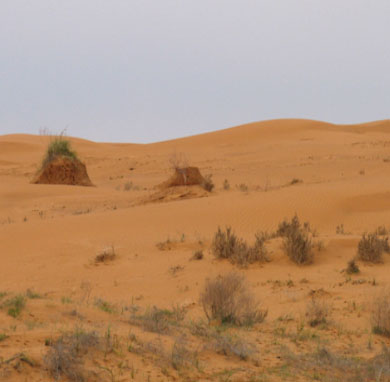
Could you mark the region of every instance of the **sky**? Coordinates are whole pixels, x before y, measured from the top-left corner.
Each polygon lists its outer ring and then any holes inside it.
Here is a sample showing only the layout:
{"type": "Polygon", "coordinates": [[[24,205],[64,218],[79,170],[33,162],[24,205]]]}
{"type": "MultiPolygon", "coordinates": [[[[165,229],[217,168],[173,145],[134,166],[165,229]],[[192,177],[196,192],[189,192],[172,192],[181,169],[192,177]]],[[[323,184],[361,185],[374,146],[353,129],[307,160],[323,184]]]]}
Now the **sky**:
{"type": "Polygon", "coordinates": [[[147,143],[213,131],[249,122],[279,118],[306,118],[338,123],[356,123],[390,118],[390,0],[73,0],[0,0],[0,134],[17,133],[37,134],[44,129],[56,134],[66,129],[68,135],[99,141],[147,143]]]}

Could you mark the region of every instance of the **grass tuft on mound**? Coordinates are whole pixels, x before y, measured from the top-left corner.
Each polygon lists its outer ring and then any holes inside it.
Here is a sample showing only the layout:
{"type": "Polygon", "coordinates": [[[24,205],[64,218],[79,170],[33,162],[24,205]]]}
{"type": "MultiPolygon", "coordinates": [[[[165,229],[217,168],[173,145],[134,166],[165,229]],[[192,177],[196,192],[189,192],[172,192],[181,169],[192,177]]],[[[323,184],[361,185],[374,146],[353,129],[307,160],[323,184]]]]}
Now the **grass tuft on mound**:
{"type": "Polygon", "coordinates": [[[76,152],[72,150],[70,140],[64,139],[62,135],[61,135],[54,138],[49,144],[47,149],[46,154],[42,163],[42,167],[43,167],[52,161],[57,157],[62,156],[75,160],[78,159],[76,152]]]}

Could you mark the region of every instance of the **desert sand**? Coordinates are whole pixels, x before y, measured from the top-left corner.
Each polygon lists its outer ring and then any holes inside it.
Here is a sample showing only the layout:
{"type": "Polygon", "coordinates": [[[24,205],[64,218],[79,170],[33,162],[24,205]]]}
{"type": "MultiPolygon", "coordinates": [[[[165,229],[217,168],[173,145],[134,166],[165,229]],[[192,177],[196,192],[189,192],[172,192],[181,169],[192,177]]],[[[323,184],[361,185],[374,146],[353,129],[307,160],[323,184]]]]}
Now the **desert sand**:
{"type": "MultiPolygon", "coordinates": [[[[371,303],[389,284],[390,255],[385,254],[383,263],[371,264],[358,261],[360,274],[348,276],[343,270],[354,256],[363,233],[373,231],[379,226],[390,227],[390,120],[354,125],[338,125],[308,120],[275,120],[249,124],[207,134],[150,144],[98,143],[76,138],[68,138],[86,167],[94,187],[31,184],[49,141],[49,137],[17,134],[0,136],[0,291],[5,295],[0,302],[18,295],[26,296],[26,305],[17,317],[11,317],[3,306],[0,313],[0,381],[53,381],[44,359],[53,342],[63,334],[79,330],[97,332],[100,343],[87,351],[81,365],[87,381],[278,381],[347,380],[347,366],[337,367],[311,357],[320,349],[331,352],[336,357],[349,357],[367,362],[381,352],[383,344],[390,345],[388,337],[371,333],[371,303]],[[242,268],[214,257],[210,250],[211,239],[219,227],[231,226],[237,235],[251,242],[257,231],[275,231],[279,223],[295,214],[315,228],[323,249],[315,252],[313,264],[298,266],[284,254],[280,237],[267,242],[270,262],[242,268]],[[264,321],[249,328],[224,326],[215,322],[208,323],[199,300],[205,280],[234,270],[246,276],[251,290],[269,313],[264,321]],[[211,193],[196,189],[160,194],[156,186],[167,180],[172,173],[169,160],[174,153],[183,153],[189,164],[198,167],[203,175],[211,174],[215,187],[211,193]],[[186,317],[162,333],[151,332],[130,318],[135,311],[143,313],[154,306],[163,309],[181,308],[186,317]],[[197,326],[240,339],[252,349],[249,356],[241,357],[234,352],[221,351],[209,337],[195,334],[197,326]],[[327,325],[312,327],[306,323],[305,312],[313,294],[321,294],[331,309],[327,325]],[[94,258],[108,248],[116,254],[114,260],[97,263],[94,258]],[[185,343],[179,362],[172,362],[175,345],[185,343]],[[204,259],[190,260],[195,250],[203,250],[204,259]],[[226,179],[231,186],[228,190],[222,186],[226,179]]],[[[69,380],[60,374],[59,380],[69,380]]]]}

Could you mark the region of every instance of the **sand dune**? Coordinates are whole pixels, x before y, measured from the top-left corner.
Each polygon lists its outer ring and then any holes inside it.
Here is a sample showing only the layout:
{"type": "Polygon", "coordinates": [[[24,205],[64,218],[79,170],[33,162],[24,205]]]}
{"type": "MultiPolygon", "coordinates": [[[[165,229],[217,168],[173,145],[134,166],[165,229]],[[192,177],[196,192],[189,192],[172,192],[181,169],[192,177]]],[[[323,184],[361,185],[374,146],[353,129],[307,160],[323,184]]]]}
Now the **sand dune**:
{"type": "MultiPolygon", "coordinates": [[[[6,307],[0,310],[0,333],[6,336],[0,343],[0,381],[44,381],[50,378],[42,357],[48,350],[44,339],[57,337],[65,330],[73,330],[76,325],[104,334],[108,327],[119,339],[121,349],[104,354],[94,349],[95,364],[89,359],[85,367],[98,373],[89,380],[109,380],[113,374],[116,381],[224,380],[239,381],[313,380],[317,368],[312,365],[301,374],[283,358],[282,345],[301,355],[315,351],[316,347],[332,343],[332,350],[369,359],[380,351],[382,342],[390,345],[389,339],[371,333],[369,304],[375,294],[389,285],[388,270],[390,259],[385,255],[383,264],[358,263],[362,273],[350,277],[341,272],[355,254],[361,235],[383,225],[389,228],[390,204],[390,120],[354,125],[340,125],[299,119],[258,122],[210,133],[151,144],[98,143],[76,138],[68,138],[86,166],[94,187],[88,188],[71,186],[30,184],[48,143],[48,137],[17,134],[0,136],[0,290],[12,296],[34,289],[43,298],[27,299],[26,307],[18,318],[9,317],[6,307]],[[211,240],[218,227],[232,226],[237,234],[250,242],[257,231],[274,231],[284,218],[291,218],[295,213],[316,228],[324,249],[316,252],[313,265],[297,266],[284,255],[280,239],[273,239],[268,245],[271,261],[239,270],[247,277],[254,292],[269,312],[265,322],[248,331],[232,330],[256,345],[256,353],[244,361],[233,354],[219,355],[197,338],[191,341],[198,350],[199,367],[192,365],[178,371],[161,355],[159,362],[151,351],[129,352],[129,332],[146,344],[157,339],[129,321],[131,306],[171,308],[174,303],[187,307],[188,320],[206,320],[198,299],[205,279],[238,268],[227,261],[216,260],[209,251],[211,240]],[[193,193],[191,198],[148,202],[159,184],[170,177],[169,159],[175,152],[184,154],[189,164],[199,167],[202,174],[212,174],[215,188],[210,194],[193,193]],[[305,307],[313,290],[323,290],[332,308],[332,322],[322,329],[304,326],[305,339],[298,339],[297,328],[305,319],[305,307]],[[95,264],[95,256],[110,245],[115,248],[118,258],[107,264],[95,264]],[[114,313],[100,310],[95,302],[106,300],[116,308],[114,313]],[[205,257],[202,261],[188,261],[196,249],[203,249],[205,257]],[[161,250],[155,244],[168,240],[172,243],[170,250],[161,250]],[[26,362],[18,358],[5,363],[19,353],[27,354],[33,362],[26,362]],[[225,179],[231,185],[228,191],[223,186],[225,179]],[[342,224],[345,232],[335,231],[342,224]]],[[[180,335],[177,327],[174,334],[159,336],[163,348],[168,349],[180,335]]]]}

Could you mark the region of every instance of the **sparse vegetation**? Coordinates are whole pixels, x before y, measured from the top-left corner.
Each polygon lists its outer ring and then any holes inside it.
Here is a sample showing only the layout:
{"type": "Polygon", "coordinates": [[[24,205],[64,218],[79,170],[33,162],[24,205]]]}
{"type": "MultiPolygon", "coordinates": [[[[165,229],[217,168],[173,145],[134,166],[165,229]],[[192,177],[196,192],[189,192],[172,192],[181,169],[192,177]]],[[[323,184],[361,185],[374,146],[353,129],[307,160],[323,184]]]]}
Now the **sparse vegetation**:
{"type": "Polygon", "coordinates": [[[0,333],[0,342],[1,342],[7,339],[8,338],[10,337],[4,333],[0,333]]]}
{"type": "Polygon", "coordinates": [[[371,317],[372,329],[374,333],[390,337],[390,291],[384,291],[374,299],[372,307],[371,317]]]}
{"type": "Polygon", "coordinates": [[[7,310],[8,315],[12,316],[12,317],[16,318],[20,315],[26,304],[26,299],[24,295],[18,295],[14,297],[9,299],[8,299],[1,304],[2,308],[6,308],[7,310]]]}
{"type": "Polygon", "coordinates": [[[212,345],[214,349],[218,354],[222,354],[226,356],[235,356],[242,360],[248,360],[256,351],[256,347],[251,343],[243,339],[237,335],[222,334],[216,333],[213,337],[213,341],[212,345]]]}
{"type": "Polygon", "coordinates": [[[235,187],[237,187],[239,191],[244,192],[246,192],[244,193],[248,192],[249,189],[247,185],[243,183],[240,184],[235,187]]]}
{"type": "Polygon", "coordinates": [[[115,260],[117,256],[114,246],[110,246],[112,247],[108,247],[104,248],[102,252],[95,256],[95,263],[104,263],[109,261],[113,261],[115,260]]]}
{"type": "Polygon", "coordinates": [[[154,305],[153,307],[146,310],[144,314],[136,314],[136,312],[133,312],[130,319],[130,323],[142,326],[145,331],[153,332],[162,334],[169,333],[171,326],[175,326],[185,318],[185,310],[179,306],[175,306],[172,310],[164,309],[160,309],[154,305]]]}
{"type": "Polygon", "coordinates": [[[85,379],[85,373],[83,369],[83,358],[89,349],[95,347],[99,344],[99,338],[96,332],[85,332],[77,329],[74,333],[66,334],[53,343],[49,344],[50,348],[44,358],[44,362],[51,376],[57,380],[63,376],[67,377],[70,381],[77,382],[83,382],[85,379]]]}
{"type": "Polygon", "coordinates": [[[241,326],[244,325],[250,325],[264,321],[268,311],[259,308],[259,303],[255,300],[254,296],[249,290],[244,277],[237,273],[233,272],[222,276],[219,276],[213,279],[207,279],[203,290],[200,297],[200,302],[207,318],[209,322],[216,320],[222,323],[228,323],[241,326]]]}
{"type": "Polygon", "coordinates": [[[387,237],[386,240],[382,239],[375,233],[367,233],[369,234],[364,234],[358,244],[357,255],[360,260],[373,263],[379,263],[383,262],[383,257],[382,259],[384,248],[387,242],[387,237]]]}
{"type": "Polygon", "coordinates": [[[357,264],[355,259],[351,259],[348,263],[347,265],[346,272],[348,274],[356,274],[360,272],[360,270],[357,264]]]}
{"type": "Polygon", "coordinates": [[[240,266],[245,267],[256,262],[265,262],[269,261],[267,251],[265,245],[266,237],[258,233],[255,237],[255,242],[253,246],[249,246],[243,239],[237,237],[230,227],[227,227],[224,232],[220,227],[215,234],[212,243],[211,250],[215,257],[222,259],[229,259],[233,264],[237,264],[240,266]]]}
{"type": "Polygon", "coordinates": [[[117,309],[116,309],[115,305],[112,304],[100,298],[97,298],[95,301],[95,306],[104,312],[112,314],[116,312],[117,309]]]}
{"type": "Polygon", "coordinates": [[[215,186],[212,180],[212,174],[208,174],[204,176],[205,181],[203,182],[202,186],[206,191],[211,192],[214,188],[215,186]]]}
{"type": "Polygon", "coordinates": [[[329,303],[325,299],[319,298],[312,298],[307,305],[306,310],[306,317],[309,324],[312,327],[326,324],[331,311],[329,303]]]}
{"type": "Polygon", "coordinates": [[[201,250],[197,250],[197,252],[196,250],[191,258],[191,260],[202,260],[204,257],[203,251],[201,250]]]}
{"type": "Polygon", "coordinates": [[[227,191],[230,190],[230,184],[228,180],[226,178],[223,183],[223,189],[227,191]]]}

